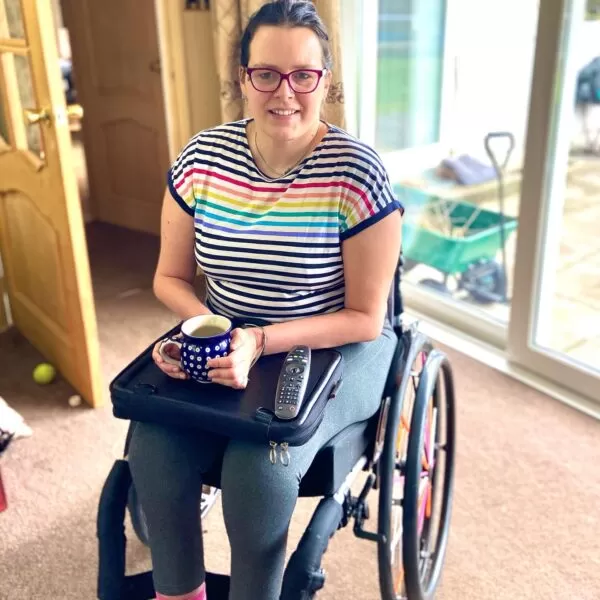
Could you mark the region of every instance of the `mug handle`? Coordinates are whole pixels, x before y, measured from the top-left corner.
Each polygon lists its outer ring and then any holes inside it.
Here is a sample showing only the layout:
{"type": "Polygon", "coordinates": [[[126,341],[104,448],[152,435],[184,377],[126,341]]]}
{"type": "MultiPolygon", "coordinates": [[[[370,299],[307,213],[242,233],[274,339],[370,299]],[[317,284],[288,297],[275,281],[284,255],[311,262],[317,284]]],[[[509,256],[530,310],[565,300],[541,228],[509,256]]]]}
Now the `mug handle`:
{"type": "Polygon", "coordinates": [[[170,336],[161,340],[158,351],[163,360],[168,363],[183,369],[181,361],[174,358],[168,355],[165,351],[167,344],[174,344],[178,346],[181,351],[182,345],[180,340],[175,336],[170,336]]]}

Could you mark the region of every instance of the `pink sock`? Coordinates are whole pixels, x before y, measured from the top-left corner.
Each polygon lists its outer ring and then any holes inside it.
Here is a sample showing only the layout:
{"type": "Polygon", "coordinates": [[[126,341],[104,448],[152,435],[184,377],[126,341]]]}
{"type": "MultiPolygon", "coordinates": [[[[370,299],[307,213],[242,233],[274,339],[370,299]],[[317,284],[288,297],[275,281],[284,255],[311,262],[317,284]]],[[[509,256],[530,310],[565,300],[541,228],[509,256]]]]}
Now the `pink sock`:
{"type": "MultiPolygon", "coordinates": [[[[188,600],[207,600],[206,589],[206,585],[204,582],[195,596],[190,596],[188,600]]],[[[156,600],[167,600],[168,597],[160,594],[156,592],[156,600]]]]}

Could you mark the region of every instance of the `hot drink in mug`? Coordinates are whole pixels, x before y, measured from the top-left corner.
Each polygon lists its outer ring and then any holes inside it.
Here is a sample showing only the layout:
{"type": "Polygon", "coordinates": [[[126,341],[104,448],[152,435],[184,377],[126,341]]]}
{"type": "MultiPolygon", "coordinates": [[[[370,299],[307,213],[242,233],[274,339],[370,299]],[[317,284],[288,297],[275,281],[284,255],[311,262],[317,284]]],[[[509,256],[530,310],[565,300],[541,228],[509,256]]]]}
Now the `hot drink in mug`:
{"type": "Polygon", "coordinates": [[[178,366],[193,379],[201,383],[210,383],[207,373],[208,369],[206,363],[208,359],[226,356],[230,350],[232,322],[225,317],[217,315],[199,315],[186,320],[181,324],[181,334],[164,339],[159,347],[159,351],[164,361],[178,366]],[[180,360],[176,360],[165,352],[165,347],[170,344],[175,344],[179,346],[181,355],[180,360]]]}

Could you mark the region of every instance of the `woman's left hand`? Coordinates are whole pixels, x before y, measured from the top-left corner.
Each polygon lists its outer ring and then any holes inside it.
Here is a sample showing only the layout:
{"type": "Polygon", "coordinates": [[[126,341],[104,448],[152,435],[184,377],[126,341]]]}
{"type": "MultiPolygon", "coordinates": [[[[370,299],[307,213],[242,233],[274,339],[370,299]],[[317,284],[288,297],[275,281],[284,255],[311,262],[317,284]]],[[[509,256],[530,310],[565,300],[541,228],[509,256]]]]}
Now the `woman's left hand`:
{"type": "Polygon", "coordinates": [[[207,365],[209,368],[208,375],[213,383],[217,383],[237,389],[245,389],[248,383],[248,374],[252,363],[259,350],[257,342],[257,337],[252,329],[247,329],[237,328],[232,331],[231,338],[230,352],[227,356],[219,358],[214,358],[207,361],[207,365]]]}

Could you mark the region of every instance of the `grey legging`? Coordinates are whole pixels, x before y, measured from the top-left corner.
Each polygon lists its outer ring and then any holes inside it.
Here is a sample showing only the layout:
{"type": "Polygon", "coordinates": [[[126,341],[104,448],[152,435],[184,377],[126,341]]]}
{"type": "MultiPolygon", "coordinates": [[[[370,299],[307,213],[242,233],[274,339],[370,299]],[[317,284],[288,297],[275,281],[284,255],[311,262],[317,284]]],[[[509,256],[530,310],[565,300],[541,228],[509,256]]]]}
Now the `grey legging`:
{"type": "Polygon", "coordinates": [[[324,419],[313,437],[303,446],[290,448],[290,466],[271,464],[267,447],[263,444],[229,441],[217,435],[176,431],[158,425],[138,424],[131,439],[129,459],[133,480],[147,521],[156,591],[165,595],[185,594],[199,586],[204,579],[203,552],[199,513],[202,477],[215,461],[222,458],[222,497],[225,522],[231,548],[231,586],[229,600],[275,600],[279,598],[284,567],[288,528],[298,496],[299,483],[320,448],[339,432],[354,422],[366,420],[377,411],[397,338],[387,323],[382,335],[372,342],[351,344],[339,347],[344,359],[344,379],[338,395],[328,404],[324,419]]]}

